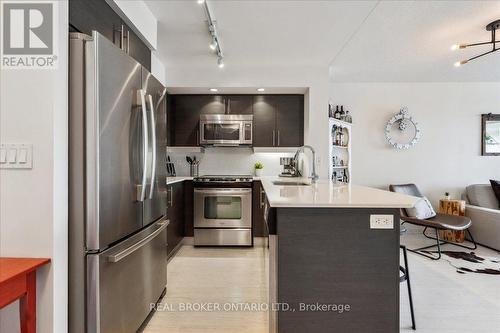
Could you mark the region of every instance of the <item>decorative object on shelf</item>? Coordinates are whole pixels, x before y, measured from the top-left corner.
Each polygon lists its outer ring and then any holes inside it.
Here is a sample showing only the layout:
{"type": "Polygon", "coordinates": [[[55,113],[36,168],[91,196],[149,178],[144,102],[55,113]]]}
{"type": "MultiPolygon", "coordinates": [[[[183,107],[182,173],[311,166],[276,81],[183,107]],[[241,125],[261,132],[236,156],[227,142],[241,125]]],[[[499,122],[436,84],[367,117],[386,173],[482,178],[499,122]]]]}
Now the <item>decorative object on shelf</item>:
{"type": "Polygon", "coordinates": [[[458,67],[480,57],[497,51],[500,49],[497,45],[497,43],[500,44],[500,40],[496,40],[496,35],[495,37],[496,30],[500,30],[500,19],[490,23],[486,26],[486,30],[491,32],[491,40],[486,42],[481,42],[466,44],[454,44],[450,49],[454,51],[459,49],[463,49],[469,47],[479,46],[491,44],[493,49],[489,51],[470,58],[469,59],[455,62],[454,66],[458,67]]]}
{"type": "MultiPolygon", "coordinates": [[[[329,139],[329,177],[334,183],[338,182],[349,183],[351,180],[350,168],[351,168],[351,125],[348,123],[339,119],[331,118],[329,121],[330,138],[329,139]]],[[[338,112],[344,111],[342,107],[338,112]]]]}
{"type": "Polygon", "coordinates": [[[338,104],[335,107],[335,111],[332,103],[328,103],[328,113],[330,118],[332,118],[348,123],[352,123],[352,116],[348,110],[344,110],[344,106],[340,104],[340,109],[338,104]]]}
{"type": "Polygon", "coordinates": [[[255,170],[255,176],[259,177],[262,176],[262,173],[264,166],[261,162],[256,162],[254,166],[255,170]]]}
{"type": "Polygon", "coordinates": [[[344,121],[348,123],[352,123],[352,117],[347,109],[345,115],[345,119],[344,121]]]}
{"type": "Polygon", "coordinates": [[[414,146],[418,142],[421,137],[421,131],[419,126],[417,122],[409,115],[407,107],[403,107],[400,112],[391,118],[386,125],[385,131],[386,139],[390,145],[397,149],[408,149],[414,146]]]}
{"type": "Polygon", "coordinates": [[[445,192],[444,200],[450,200],[451,198],[450,193],[449,192],[445,192]]]}
{"type": "Polygon", "coordinates": [[[487,114],[482,114],[482,147],[481,151],[483,156],[500,156],[500,114],[494,114],[491,113],[487,114]]]}

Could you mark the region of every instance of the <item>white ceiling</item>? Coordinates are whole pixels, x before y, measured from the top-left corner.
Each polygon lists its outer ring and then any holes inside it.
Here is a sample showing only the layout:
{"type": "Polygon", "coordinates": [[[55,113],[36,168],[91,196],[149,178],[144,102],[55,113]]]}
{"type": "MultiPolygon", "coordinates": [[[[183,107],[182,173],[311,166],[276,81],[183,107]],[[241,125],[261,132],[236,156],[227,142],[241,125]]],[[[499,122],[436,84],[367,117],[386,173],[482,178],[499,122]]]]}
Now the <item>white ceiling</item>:
{"type": "MultiPolygon", "coordinates": [[[[457,42],[471,42],[487,40],[491,37],[483,28],[486,24],[500,17],[500,1],[286,1],[239,1],[207,0],[217,25],[227,68],[306,67],[327,67],[330,63],[332,79],[338,82],[373,81],[500,81],[500,52],[482,58],[458,68],[453,67],[454,62],[481,52],[484,48],[450,51],[450,46],[457,42]]],[[[210,40],[202,7],[195,0],[169,1],[145,1],[159,21],[158,42],[158,55],[167,67],[183,67],[187,70],[202,70],[216,66],[216,56],[207,48],[210,40]]]]}

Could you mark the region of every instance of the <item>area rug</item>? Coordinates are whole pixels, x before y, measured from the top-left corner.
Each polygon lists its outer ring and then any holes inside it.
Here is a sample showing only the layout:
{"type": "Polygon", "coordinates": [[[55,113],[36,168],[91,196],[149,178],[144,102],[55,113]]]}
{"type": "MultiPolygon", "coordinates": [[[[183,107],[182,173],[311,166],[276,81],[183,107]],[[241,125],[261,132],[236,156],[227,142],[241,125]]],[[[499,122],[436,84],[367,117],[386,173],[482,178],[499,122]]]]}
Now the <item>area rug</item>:
{"type": "MultiPolygon", "coordinates": [[[[475,273],[493,275],[500,275],[500,257],[480,256],[474,252],[452,251],[442,251],[442,260],[446,260],[450,265],[456,269],[457,273],[464,274],[471,273],[475,273]]],[[[436,253],[436,251],[422,251],[420,252],[432,253],[436,253]]]]}

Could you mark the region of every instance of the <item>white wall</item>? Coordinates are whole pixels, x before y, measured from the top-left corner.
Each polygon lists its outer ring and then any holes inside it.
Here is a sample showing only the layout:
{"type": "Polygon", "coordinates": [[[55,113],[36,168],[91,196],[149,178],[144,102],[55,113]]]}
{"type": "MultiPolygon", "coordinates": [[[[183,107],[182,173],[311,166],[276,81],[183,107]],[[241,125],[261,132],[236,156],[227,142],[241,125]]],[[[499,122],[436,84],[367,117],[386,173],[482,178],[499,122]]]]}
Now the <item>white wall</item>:
{"type": "MultiPolygon", "coordinates": [[[[305,97],[305,143],[313,146],[317,150],[318,172],[321,177],[328,177],[328,167],[327,163],[328,153],[328,134],[327,109],[329,94],[328,67],[245,67],[232,68],[228,65],[222,71],[214,64],[213,68],[199,68],[195,65],[188,67],[166,67],[166,73],[167,87],[273,87],[309,87],[308,91],[305,97]]],[[[268,160],[273,172],[279,169],[279,154],[273,154],[263,157],[266,153],[260,153],[255,157],[245,159],[244,164],[259,158],[268,160]]],[[[213,155],[213,151],[206,151],[206,155],[213,155]]],[[[207,160],[215,159],[218,154],[213,157],[208,157],[207,160]]],[[[242,165],[238,170],[246,170],[242,165]]],[[[267,174],[271,169],[263,171],[267,174]]]]}
{"type": "Polygon", "coordinates": [[[151,52],[151,73],[164,85],[166,85],[166,74],[165,67],[158,57],[156,56],[156,52],[151,52]]]}
{"type": "Polygon", "coordinates": [[[500,113],[500,83],[386,83],[331,83],[331,97],[334,104],[343,104],[351,111],[354,119],[352,159],[353,165],[353,183],[387,188],[388,184],[412,182],[416,183],[435,205],[447,190],[453,197],[458,198],[466,185],[476,183],[488,183],[490,179],[500,179],[500,157],[480,157],[481,139],[481,113],[500,113]],[[390,147],[386,142],[384,132],[385,122],[405,105],[421,126],[423,135],[420,142],[413,148],[407,151],[399,151],[390,147]]]}
{"type": "MultiPolygon", "coordinates": [[[[67,90],[67,50],[68,30],[67,1],[56,1],[59,15],[59,65],[57,70],[0,70],[0,142],[5,143],[32,143],[34,151],[33,170],[0,170],[0,256],[25,257],[47,257],[53,259],[51,264],[39,270],[37,277],[37,333],[67,332],[67,90]]],[[[19,318],[18,303],[16,302],[0,311],[0,332],[15,333],[19,331],[19,318]]]]}

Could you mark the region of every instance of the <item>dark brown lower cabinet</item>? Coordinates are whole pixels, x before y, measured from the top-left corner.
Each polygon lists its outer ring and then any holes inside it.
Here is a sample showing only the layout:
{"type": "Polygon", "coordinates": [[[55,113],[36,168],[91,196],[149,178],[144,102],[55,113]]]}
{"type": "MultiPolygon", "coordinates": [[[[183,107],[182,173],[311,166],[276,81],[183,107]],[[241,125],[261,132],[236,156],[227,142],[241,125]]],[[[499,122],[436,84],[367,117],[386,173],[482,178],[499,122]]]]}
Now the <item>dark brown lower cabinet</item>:
{"type": "Polygon", "coordinates": [[[253,237],[267,237],[268,233],[265,220],[264,219],[264,207],[265,193],[263,189],[262,185],[260,181],[253,181],[252,202],[252,219],[253,237]]]}
{"type": "Polygon", "coordinates": [[[167,231],[167,242],[168,244],[167,249],[169,257],[174,254],[176,249],[181,242],[184,236],[184,222],[185,218],[184,203],[184,182],[177,182],[179,183],[174,183],[167,186],[168,195],[167,198],[168,201],[167,206],[167,217],[170,221],[167,231]]]}
{"type": "Polygon", "coordinates": [[[194,190],[193,181],[187,179],[184,183],[184,200],[185,222],[185,226],[184,233],[186,237],[193,237],[194,233],[194,219],[193,210],[194,190]]]}

